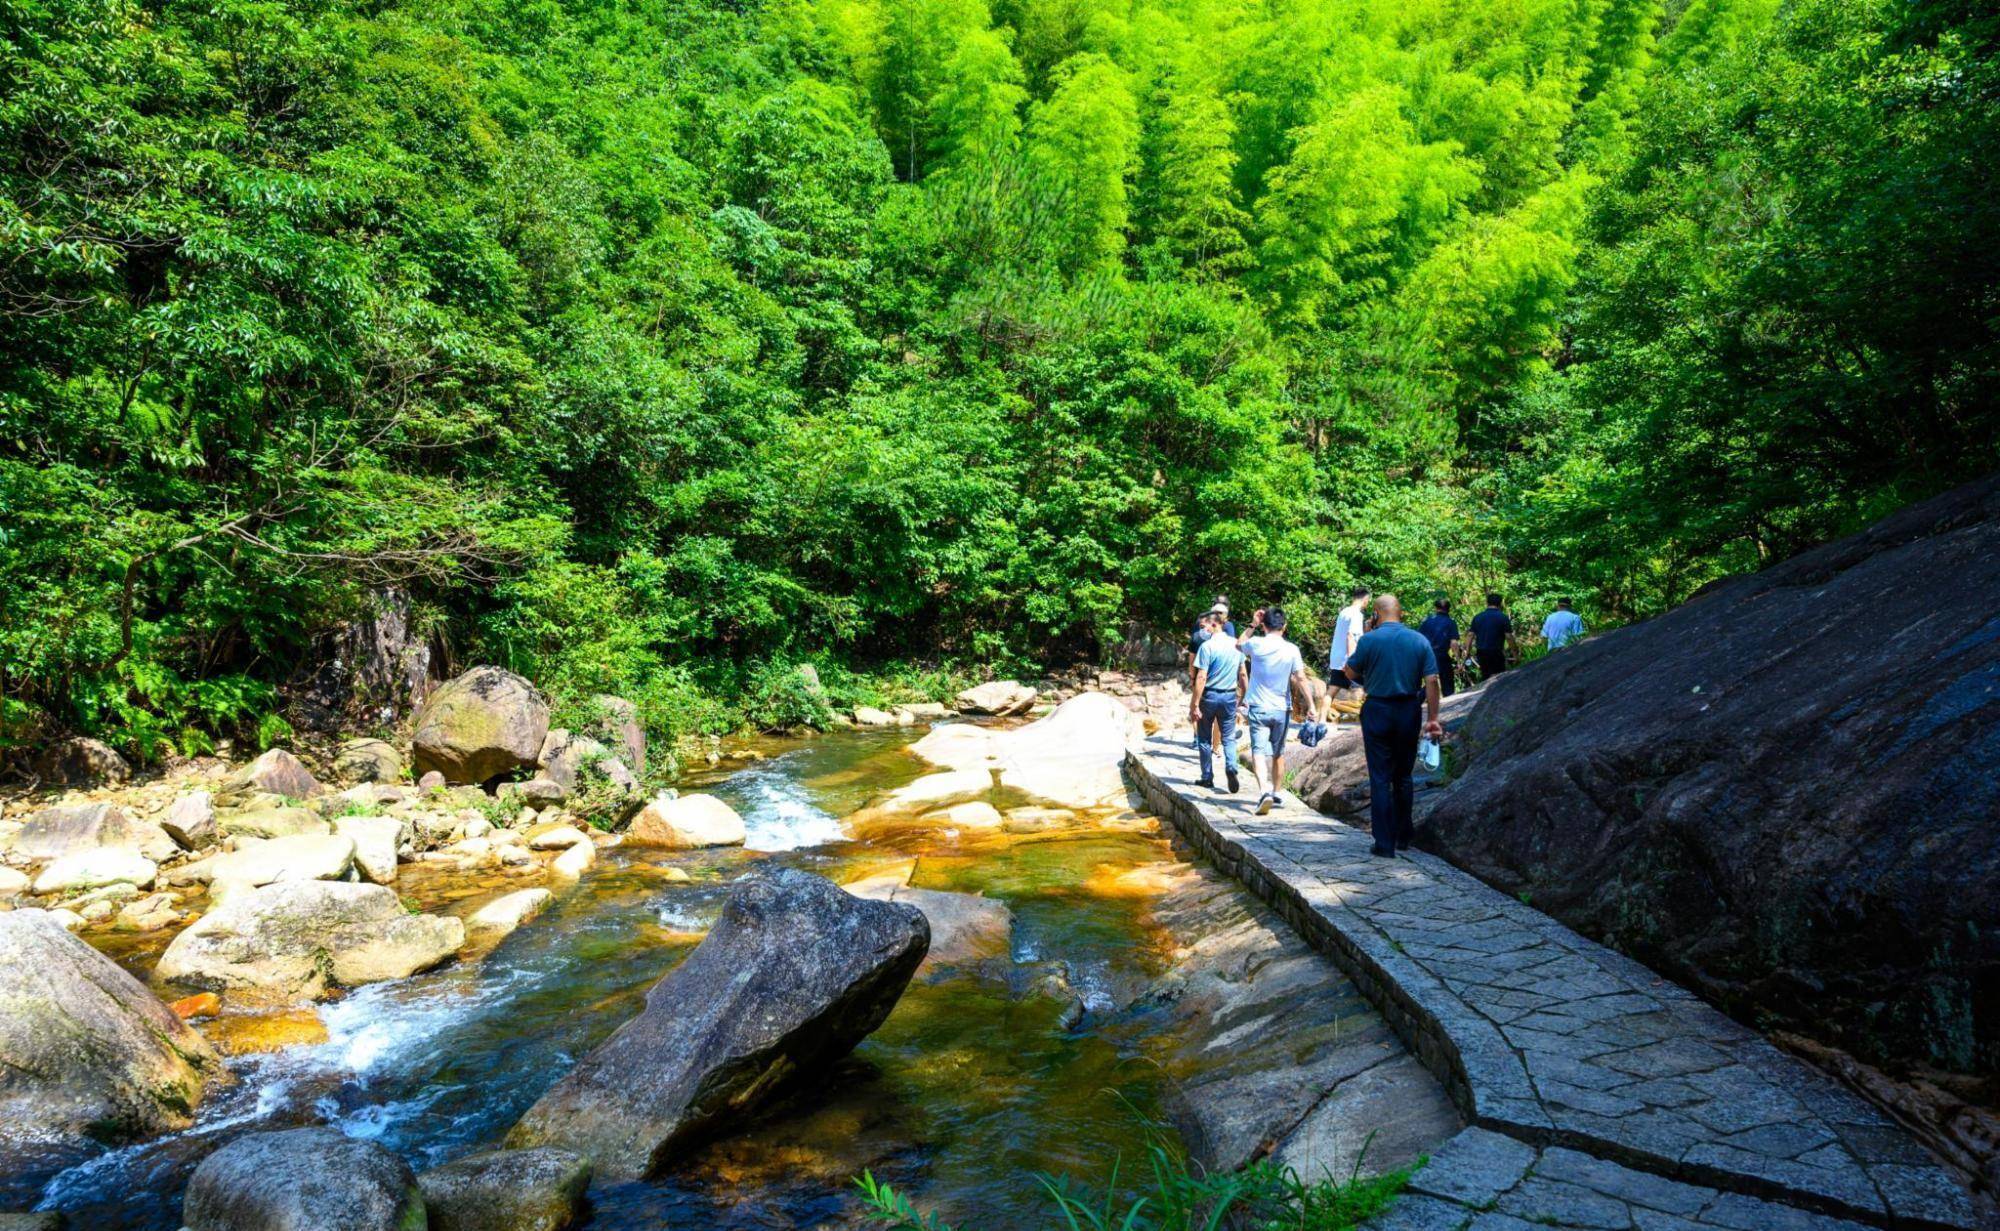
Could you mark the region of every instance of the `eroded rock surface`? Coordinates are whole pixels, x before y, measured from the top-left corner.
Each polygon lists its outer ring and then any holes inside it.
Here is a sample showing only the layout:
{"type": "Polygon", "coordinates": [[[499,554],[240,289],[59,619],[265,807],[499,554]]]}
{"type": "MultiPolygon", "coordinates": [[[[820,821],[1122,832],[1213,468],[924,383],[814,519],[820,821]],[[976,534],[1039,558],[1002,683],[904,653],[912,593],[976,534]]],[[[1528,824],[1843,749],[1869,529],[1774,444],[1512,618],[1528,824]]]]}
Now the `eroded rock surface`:
{"type": "Polygon", "coordinates": [[[788,1080],[843,1056],[887,1017],[928,948],[929,930],[922,914],[909,906],[865,901],[810,873],[780,868],[745,880],[733,893],[710,934],[682,964],[648,991],[645,1009],[581,1062],[530,1109],[508,1138],[511,1146],[555,1145],[590,1158],[600,1174],[626,1178],[652,1173],[690,1142],[735,1120],[788,1080]]]}
{"type": "Polygon", "coordinates": [[[592,1172],[589,1162],[577,1154],[550,1148],[482,1152],[436,1168],[417,1176],[429,1219],[428,1231],[563,1231],[580,1220],[585,1208],[585,1195],[592,1172]]]}

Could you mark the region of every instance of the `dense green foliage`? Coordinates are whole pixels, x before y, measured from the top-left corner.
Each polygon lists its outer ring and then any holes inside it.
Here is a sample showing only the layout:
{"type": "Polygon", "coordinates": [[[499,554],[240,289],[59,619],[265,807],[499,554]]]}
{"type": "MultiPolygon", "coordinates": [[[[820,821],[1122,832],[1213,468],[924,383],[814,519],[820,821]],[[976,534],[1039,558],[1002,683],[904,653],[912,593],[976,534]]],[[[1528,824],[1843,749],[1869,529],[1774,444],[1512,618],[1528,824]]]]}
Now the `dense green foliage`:
{"type": "Polygon", "coordinates": [[[1995,465],[2000,22],[1973,0],[726,0],[432,0],[0,0],[0,735],[98,731],[146,754],[256,727],[322,631],[381,585],[405,585],[452,656],[512,664],[566,699],[605,689],[640,696],[656,729],[726,726],[744,689],[770,722],[794,719],[786,663],[1043,662],[1101,655],[1131,621],[1173,629],[1212,592],[1285,598],[1307,614],[1355,578],[1423,595],[1505,586],[1528,609],[1565,590],[1599,623],[1658,610],[1714,575],[1784,553],[1995,465]]]}
{"type": "MultiPolygon", "coordinates": [[[[1036,1176],[1049,1208],[1048,1229],[1074,1231],[1221,1231],[1225,1228],[1251,1228],[1255,1231],[1348,1231],[1386,1210],[1410,1178],[1408,1169],[1363,1177],[1358,1162],[1348,1176],[1307,1180],[1266,1158],[1233,1172],[1210,1174],[1195,1169],[1178,1149],[1162,1140],[1149,1146],[1136,1178],[1113,1163],[1103,1192],[1066,1177],[1036,1176]]],[[[855,1181],[865,1209],[887,1231],[956,1231],[937,1215],[920,1211],[903,1193],[866,1172],[855,1181]]]]}

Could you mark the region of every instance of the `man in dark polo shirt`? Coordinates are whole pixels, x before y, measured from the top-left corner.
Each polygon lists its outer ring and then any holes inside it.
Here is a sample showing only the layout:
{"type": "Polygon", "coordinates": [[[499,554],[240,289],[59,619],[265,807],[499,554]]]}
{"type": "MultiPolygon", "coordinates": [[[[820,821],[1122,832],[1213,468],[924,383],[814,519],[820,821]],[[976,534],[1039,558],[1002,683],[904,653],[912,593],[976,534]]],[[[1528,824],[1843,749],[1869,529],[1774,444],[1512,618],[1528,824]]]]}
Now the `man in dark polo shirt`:
{"type": "Polygon", "coordinates": [[[1511,620],[1502,608],[1502,596],[1497,593],[1488,593],[1486,609],[1474,616],[1470,624],[1480,679],[1482,683],[1508,670],[1508,654],[1516,649],[1517,644],[1511,620]]]}
{"type": "Polygon", "coordinates": [[[1439,669],[1429,640],[1403,624],[1400,603],[1393,594],[1383,594],[1374,601],[1378,627],[1362,636],[1343,672],[1362,686],[1367,695],[1360,714],[1364,753],[1369,774],[1373,854],[1392,858],[1398,849],[1407,847],[1413,835],[1413,771],[1420,735],[1441,739],[1439,669]]]}

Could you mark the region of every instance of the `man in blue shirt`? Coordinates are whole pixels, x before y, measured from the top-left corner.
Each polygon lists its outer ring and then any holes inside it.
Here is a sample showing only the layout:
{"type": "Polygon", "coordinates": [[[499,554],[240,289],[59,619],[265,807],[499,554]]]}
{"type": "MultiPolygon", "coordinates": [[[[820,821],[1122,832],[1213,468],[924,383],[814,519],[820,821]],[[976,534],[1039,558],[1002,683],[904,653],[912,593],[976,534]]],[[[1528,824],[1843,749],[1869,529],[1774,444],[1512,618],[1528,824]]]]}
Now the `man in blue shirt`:
{"type": "Polygon", "coordinates": [[[1211,635],[1201,644],[1195,658],[1193,696],[1188,717],[1195,725],[1195,742],[1200,758],[1200,777],[1197,785],[1213,788],[1214,745],[1219,735],[1228,793],[1234,793],[1240,784],[1236,763],[1235,720],[1244,656],[1233,637],[1220,631],[1220,617],[1210,613],[1211,635]]]}
{"type": "Polygon", "coordinates": [[[1542,634],[1551,651],[1561,648],[1570,641],[1581,637],[1585,632],[1582,620],[1572,609],[1571,599],[1561,597],[1557,602],[1557,609],[1548,616],[1543,625],[1542,634]]]}
{"type": "Polygon", "coordinates": [[[1450,600],[1438,599],[1434,606],[1434,612],[1418,627],[1418,631],[1432,647],[1439,678],[1441,696],[1448,697],[1455,692],[1455,670],[1456,654],[1460,639],[1460,629],[1450,615],[1450,600]]]}
{"type": "Polygon", "coordinates": [[[1502,608],[1502,596],[1496,592],[1486,595],[1487,607],[1472,619],[1470,627],[1481,683],[1507,670],[1509,652],[1517,649],[1512,622],[1502,608]]]}
{"type": "Polygon", "coordinates": [[[1413,834],[1413,773],[1420,733],[1435,740],[1441,738],[1439,670],[1429,640],[1403,625],[1400,604],[1394,595],[1384,594],[1374,601],[1379,626],[1362,637],[1344,669],[1347,676],[1364,686],[1367,696],[1360,713],[1364,752],[1371,786],[1370,805],[1374,855],[1393,858],[1397,850],[1408,846],[1413,834]]]}

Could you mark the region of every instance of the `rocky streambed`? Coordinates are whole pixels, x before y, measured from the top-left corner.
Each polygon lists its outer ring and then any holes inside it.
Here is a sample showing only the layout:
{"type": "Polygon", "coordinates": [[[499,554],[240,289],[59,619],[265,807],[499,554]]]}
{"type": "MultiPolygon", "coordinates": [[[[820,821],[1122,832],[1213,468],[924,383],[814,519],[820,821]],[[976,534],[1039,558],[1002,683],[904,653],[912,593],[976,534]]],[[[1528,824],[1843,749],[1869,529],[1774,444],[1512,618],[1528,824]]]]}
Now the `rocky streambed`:
{"type": "MultiPolygon", "coordinates": [[[[762,759],[682,784],[740,818],[743,844],[687,850],[583,834],[590,865],[570,874],[553,866],[572,847],[536,847],[555,821],[528,804],[478,834],[487,850],[436,860],[406,849],[387,887],[400,913],[355,925],[416,928],[373,954],[456,941],[444,954],[356,980],[308,960],[280,998],[228,985],[184,1027],[188,1064],[207,1079],[201,1102],[102,1145],[12,1117],[0,1131],[0,1209],[49,1208],[88,1228],[178,1228],[195,1168],[213,1155],[195,1200],[226,1203],[232,1176],[285,1174],[253,1147],[267,1131],[320,1126],[335,1133],[292,1143],[315,1150],[372,1142],[423,1176],[424,1192],[481,1191],[481,1161],[577,1063],[639,1012],[647,992],[702,941],[746,876],[783,868],[815,873],[861,896],[915,907],[929,921],[930,948],[892,1013],[855,1048],[682,1148],[644,1176],[607,1168],[591,1182],[586,1226],[706,1228],[860,1225],[849,1180],[872,1168],[957,1225],[986,1228],[1039,1226],[1037,1170],[1101,1181],[1118,1155],[1136,1157],[1153,1123],[1177,1127],[1198,1161],[1230,1167],[1269,1151],[1306,1172],[1380,1167],[1406,1162],[1457,1127],[1449,1104],[1339,974],[1231,886],[1180,860],[1155,820],[1131,810],[1101,728],[1119,717],[1092,697],[1064,723],[1029,725],[1003,743],[962,725],[855,732],[754,748],[762,759]]],[[[219,982],[176,982],[164,957],[192,931],[261,894],[352,893],[376,887],[350,863],[345,880],[288,888],[191,883],[171,905],[177,918],[152,930],[84,920],[80,935],[165,1002],[219,982]]],[[[146,820],[187,792],[157,786],[146,820]]],[[[551,1165],[550,1186],[576,1182],[551,1165]]]]}

